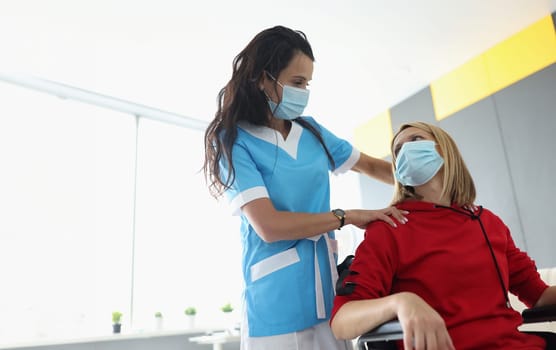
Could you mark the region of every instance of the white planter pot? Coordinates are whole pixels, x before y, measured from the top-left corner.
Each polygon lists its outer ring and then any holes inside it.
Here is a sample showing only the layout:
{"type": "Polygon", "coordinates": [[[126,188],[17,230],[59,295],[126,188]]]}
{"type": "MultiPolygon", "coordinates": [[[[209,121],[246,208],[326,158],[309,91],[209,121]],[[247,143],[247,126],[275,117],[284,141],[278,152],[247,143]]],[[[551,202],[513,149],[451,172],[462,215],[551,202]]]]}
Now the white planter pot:
{"type": "Polygon", "coordinates": [[[162,330],[163,328],[163,318],[161,317],[155,317],[154,325],[154,329],[157,330],[162,330]]]}
{"type": "Polygon", "coordinates": [[[186,315],[186,328],[189,329],[194,329],[195,327],[195,315],[186,315]]]}
{"type": "Polygon", "coordinates": [[[227,332],[231,334],[233,334],[237,331],[235,329],[237,324],[236,320],[236,316],[234,312],[224,312],[224,318],[223,316],[224,322],[224,326],[227,332]]]}

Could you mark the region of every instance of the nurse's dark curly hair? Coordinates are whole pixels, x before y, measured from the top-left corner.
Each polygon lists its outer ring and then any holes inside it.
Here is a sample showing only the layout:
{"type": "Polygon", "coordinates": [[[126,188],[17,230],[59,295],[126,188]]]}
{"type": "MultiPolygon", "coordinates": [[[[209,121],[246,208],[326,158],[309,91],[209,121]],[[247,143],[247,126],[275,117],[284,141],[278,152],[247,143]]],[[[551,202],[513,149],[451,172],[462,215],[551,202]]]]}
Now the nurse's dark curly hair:
{"type": "MultiPolygon", "coordinates": [[[[262,79],[265,71],[278,78],[281,71],[286,68],[294,56],[300,52],[314,61],[312,49],[304,33],[281,26],[276,26],[265,30],[256,35],[246,47],[234,58],[232,76],[230,80],[218,95],[218,108],[214,118],[206,129],[204,138],[205,154],[203,169],[212,196],[218,197],[231,186],[235,178],[235,170],[232,164],[232,148],[237,136],[237,123],[242,120],[258,126],[269,126],[270,109],[264,91],[259,90],[259,83],[262,79]],[[224,177],[220,167],[220,162],[224,158],[230,170],[228,176],[224,177]]],[[[319,131],[313,125],[298,117],[295,121],[315,135],[323,146],[333,169],[335,165],[329,151],[326,147],[319,131]]]]}

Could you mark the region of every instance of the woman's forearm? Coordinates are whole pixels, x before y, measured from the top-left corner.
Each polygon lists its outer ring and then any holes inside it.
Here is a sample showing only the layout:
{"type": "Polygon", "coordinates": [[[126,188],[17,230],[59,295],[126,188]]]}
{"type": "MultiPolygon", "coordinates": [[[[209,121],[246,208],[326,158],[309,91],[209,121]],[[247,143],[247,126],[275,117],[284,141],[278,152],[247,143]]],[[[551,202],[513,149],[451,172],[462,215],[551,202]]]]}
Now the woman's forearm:
{"type": "Polygon", "coordinates": [[[337,312],[331,322],[331,328],[336,338],[341,339],[353,339],[385,322],[392,320],[396,317],[395,299],[396,295],[391,295],[377,299],[372,299],[351,301],[343,305],[337,312]]]}
{"type": "Polygon", "coordinates": [[[556,305],[556,286],[551,286],[546,289],[545,290],[535,305],[537,307],[549,305],[556,305]]]}
{"type": "MultiPolygon", "coordinates": [[[[242,210],[257,233],[265,242],[269,243],[281,240],[293,240],[306,238],[325,233],[340,228],[341,221],[332,212],[318,213],[302,213],[282,211],[277,211],[274,207],[271,201],[267,198],[260,198],[243,205],[242,210]]],[[[392,207],[376,210],[345,209],[344,225],[354,225],[358,227],[364,227],[370,222],[376,220],[382,220],[395,227],[396,225],[394,219],[399,223],[404,223],[404,212],[392,207]]]]}
{"type": "Polygon", "coordinates": [[[359,161],[353,166],[352,170],[359,172],[382,182],[389,184],[394,184],[394,180],[393,171],[391,163],[382,159],[372,157],[361,152],[359,161]]]}

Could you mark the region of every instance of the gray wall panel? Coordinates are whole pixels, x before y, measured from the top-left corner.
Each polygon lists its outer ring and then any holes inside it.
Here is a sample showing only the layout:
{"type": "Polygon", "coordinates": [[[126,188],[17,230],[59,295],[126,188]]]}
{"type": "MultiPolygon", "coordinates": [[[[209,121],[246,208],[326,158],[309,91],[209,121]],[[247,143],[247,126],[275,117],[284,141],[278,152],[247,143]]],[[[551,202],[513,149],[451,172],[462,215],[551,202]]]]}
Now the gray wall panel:
{"type": "MultiPolygon", "coordinates": [[[[359,175],[360,186],[361,192],[361,198],[362,208],[369,209],[380,209],[388,206],[391,201],[393,193],[393,186],[382,183],[368,177],[364,175],[359,175]]],[[[387,157],[386,160],[390,161],[390,157],[387,157]]]]}
{"type": "Polygon", "coordinates": [[[429,87],[426,87],[407,99],[392,107],[390,111],[392,127],[394,132],[398,131],[399,126],[407,122],[417,121],[417,120],[426,122],[432,124],[436,124],[434,109],[432,102],[432,95],[429,87]]]}
{"type": "Polygon", "coordinates": [[[556,222],[553,218],[554,212],[552,205],[553,200],[556,196],[556,140],[556,64],[553,65],[495,94],[494,99],[498,111],[503,139],[520,212],[529,253],[536,261],[539,267],[549,267],[556,266],[556,222]]]}
{"type": "Polygon", "coordinates": [[[523,249],[528,248],[524,239],[519,213],[516,204],[508,166],[492,97],[488,97],[474,104],[439,122],[439,126],[448,132],[454,139],[474,180],[477,192],[476,204],[482,205],[501,217],[510,229],[516,245],[523,249]]]}

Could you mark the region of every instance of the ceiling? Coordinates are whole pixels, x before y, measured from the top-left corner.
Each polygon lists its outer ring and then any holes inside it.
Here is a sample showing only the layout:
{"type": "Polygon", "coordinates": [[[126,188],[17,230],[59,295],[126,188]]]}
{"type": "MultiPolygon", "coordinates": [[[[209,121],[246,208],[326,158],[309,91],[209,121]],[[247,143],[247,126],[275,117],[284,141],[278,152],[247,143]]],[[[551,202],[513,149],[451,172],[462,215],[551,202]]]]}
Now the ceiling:
{"type": "Polygon", "coordinates": [[[354,128],[425,87],[432,81],[503,40],[556,10],[556,0],[468,0],[464,1],[436,0],[357,0],[335,1],[330,0],[282,1],[246,0],[226,1],[150,0],[0,0],[0,42],[2,46],[0,69],[22,72],[207,121],[211,119],[216,107],[216,94],[230,77],[232,59],[258,31],[279,24],[304,31],[312,44],[316,59],[309,106],[306,111],[341,136],[351,138],[354,128]]]}

